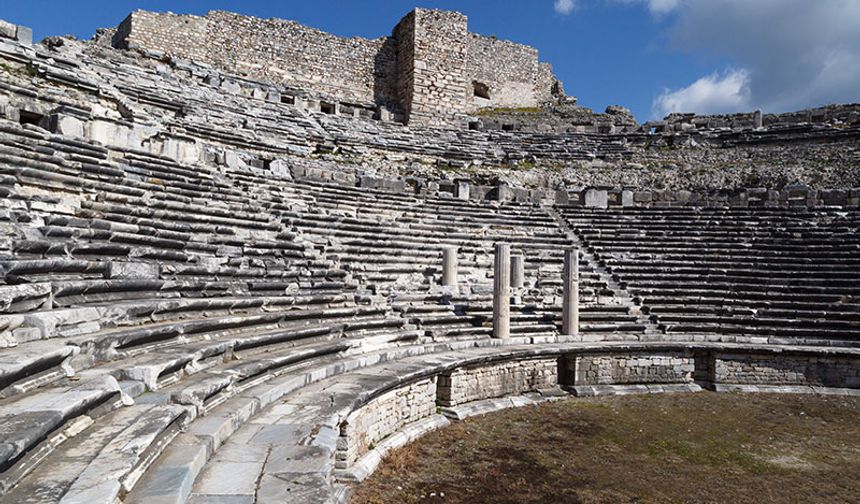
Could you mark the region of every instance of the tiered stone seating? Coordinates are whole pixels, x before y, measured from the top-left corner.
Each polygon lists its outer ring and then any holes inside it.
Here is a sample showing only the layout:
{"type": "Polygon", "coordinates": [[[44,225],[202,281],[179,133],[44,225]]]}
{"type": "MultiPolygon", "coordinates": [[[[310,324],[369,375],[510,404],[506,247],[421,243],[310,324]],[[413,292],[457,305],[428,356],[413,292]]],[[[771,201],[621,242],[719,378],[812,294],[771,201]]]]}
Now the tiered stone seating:
{"type": "Polygon", "coordinates": [[[388,192],[305,183],[296,185],[315,191],[318,208],[326,209],[324,215],[298,215],[290,220],[294,227],[308,235],[329,242],[326,252],[337,257],[355,273],[363,272],[367,281],[383,286],[396,280],[402,275],[414,275],[431,279],[438,276],[442,247],[453,246],[458,247],[461,269],[465,277],[474,278],[476,283],[486,284],[491,267],[486,253],[495,241],[509,241],[522,250],[536,252],[528,256],[527,267],[530,273],[548,277],[558,276],[559,249],[569,245],[569,241],[559,229],[557,224],[539,208],[511,204],[494,206],[451,199],[424,198],[388,192]]]}
{"type": "Polygon", "coordinates": [[[632,294],[667,335],[678,333],[716,336],[725,339],[763,339],[769,341],[856,342],[859,336],[860,311],[857,266],[860,262],[860,230],[857,211],[838,209],[740,209],[696,208],[587,210],[570,207],[563,210],[576,232],[595,255],[632,294]]]}
{"type": "MultiPolygon", "coordinates": [[[[344,249],[345,240],[325,241],[350,228],[339,216],[345,209],[356,216],[358,235],[379,244],[379,236],[403,237],[403,251],[430,247],[434,239],[464,247],[474,258],[463,267],[488,268],[479,251],[501,237],[508,214],[522,229],[520,241],[549,247],[568,243],[550,228],[553,222],[535,208],[515,208],[500,218],[496,207],[403,196],[401,208],[384,204],[396,195],[380,192],[358,198],[357,191],[272,180],[201,165],[193,167],[144,153],[106,148],[3,122],[0,126],[0,152],[4,187],[0,332],[0,405],[4,412],[2,490],[58,497],[104,489],[122,496],[187,423],[240,395],[247,387],[325,363],[338,367],[346,355],[376,355],[377,360],[490,343],[486,313],[467,313],[472,299],[453,299],[425,294],[411,298],[407,310],[372,293],[391,279],[390,270],[357,268],[367,260],[366,249],[344,249]],[[470,222],[457,237],[442,237],[449,228],[432,222],[435,210],[445,219],[465,219],[470,222]],[[371,215],[393,212],[403,221],[372,219],[371,215]],[[140,450],[132,454],[121,451],[125,442],[139,443],[140,450]],[[98,480],[100,470],[119,475],[109,482],[98,480]],[[465,323],[476,331],[452,331],[465,323]],[[541,231],[523,231],[537,222],[541,231]],[[332,196],[344,196],[340,207],[332,196]],[[340,227],[328,224],[333,216],[340,227]]],[[[556,326],[533,317],[519,324],[518,342],[555,338],[556,326]]],[[[389,254],[377,264],[419,271],[436,265],[389,254]]]]}
{"type": "MultiPolygon", "coordinates": [[[[359,174],[334,172],[325,183],[291,175],[280,155],[335,151],[357,154],[371,150],[496,163],[547,155],[559,160],[625,157],[628,147],[622,137],[412,129],[388,122],[310,112],[278,99],[283,89],[176,60],[162,61],[68,40],[58,52],[0,42],[0,57],[28,64],[46,86],[31,86],[33,75],[4,73],[0,89],[8,103],[33,107],[30,113],[84,118],[89,130],[56,135],[22,121],[0,119],[0,500],[12,502],[182,502],[196,493],[199,502],[225,495],[217,480],[225,473],[244,488],[233,496],[331,498],[342,497],[341,486],[331,481],[357,457],[355,447],[342,448],[344,421],[385,393],[458,366],[548,356],[543,364],[558,374],[563,353],[574,348],[594,353],[635,344],[665,353],[639,364],[686,390],[696,389],[687,340],[705,339],[843,343],[856,340],[857,212],[831,209],[805,211],[689,209],[604,211],[562,208],[570,228],[554,209],[535,204],[463,200],[426,187],[400,190],[356,187],[359,174]],[[492,340],[492,245],[504,241],[525,258],[525,286],[513,293],[511,340],[492,340]],[[562,252],[573,245],[586,247],[580,259],[581,335],[560,335],[562,252]],[[456,288],[440,287],[442,248],[457,247],[461,280],[456,288]],[[686,340],[669,348],[662,340],[686,340]]],[[[511,384],[534,375],[528,366],[511,374],[511,384]]],[[[433,401],[428,426],[442,425],[433,401]]],[[[839,385],[858,379],[847,365],[839,385]]]]}

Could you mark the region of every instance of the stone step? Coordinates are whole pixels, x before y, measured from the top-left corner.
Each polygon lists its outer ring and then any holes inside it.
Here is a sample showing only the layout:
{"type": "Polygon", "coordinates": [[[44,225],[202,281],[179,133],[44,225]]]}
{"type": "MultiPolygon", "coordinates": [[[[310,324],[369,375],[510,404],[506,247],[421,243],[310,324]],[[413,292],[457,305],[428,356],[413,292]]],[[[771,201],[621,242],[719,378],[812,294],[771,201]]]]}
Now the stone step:
{"type": "Polygon", "coordinates": [[[47,389],[18,397],[8,398],[0,401],[0,494],[5,493],[54,451],[61,444],[90,426],[94,419],[122,405],[124,400],[118,382],[111,377],[102,375],[82,379],[80,383],[47,389]]]}

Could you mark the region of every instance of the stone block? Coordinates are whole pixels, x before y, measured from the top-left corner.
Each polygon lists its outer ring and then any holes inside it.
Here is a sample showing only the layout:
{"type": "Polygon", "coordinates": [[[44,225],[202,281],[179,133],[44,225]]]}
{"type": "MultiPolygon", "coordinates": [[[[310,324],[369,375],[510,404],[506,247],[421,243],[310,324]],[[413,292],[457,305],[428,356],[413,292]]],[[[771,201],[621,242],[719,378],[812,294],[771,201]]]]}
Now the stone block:
{"type": "Polygon", "coordinates": [[[465,200],[470,200],[470,193],[471,185],[469,181],[460,180],[456,182],[456,191],[455,195],[458,199],[465,200]]]}
{"type": "Polygon", "coordinates": [[[848,204],[849,192],[845,190],[833,189],[835,190],[821,190],[821,197],[825,205],[844,205],[848,204]]]}
{"type": "Polygon", "coordinates": [[[629,190],[623,190],[621,193],[621,203],[622,207],[629,207],[634,206],[634,195],[633,191],[629,190]]]}
{"type": "Polygon", "coordinates": [[[276,159],[269,164],[269,168],[272,173],[280,178],[288,179],[292,179],[292,175],[289,164],[286,160],[276,159]]]}
{"type": "Polygon", "coordinates": [[[0,38],[16,39],[17,35],[17,26],[4,20],[0,20],[0,38]]]}
{"type": "Polygon", "coordinates": [[[380,187],[382,180],[379,178],[371,176],[361,176],[359,183],[359,186],[365,188],[376,188],[380,187]]]}
{"type": "Polygon", "coordinates": [[[134,262],[110,262],[106,272],[106,277],[112,279],[120,278],[123,279],[155,279],[159,278],[160,270],[159,265],[154,263],[134,262]]]}
{"type": "Polygon", "coordinates": [[[78,118],[62,114],[53,114],[50,118],[50,123],[49,128],[52,132],[63,135],[78,138],[84,138],[84,123],[78,118]]]}
{"type": "Polygon", "coordinates": [[[31,28],[23,26],[17,26],[16,37],[20,44],[32,45],[32,32],[31,28]]]}
{"type": "Polygon", "coordinates": [[[596,189],[587,189],[584,193],[584,206],[591,208],[608,208],[608,194],[606,190],[596,189]]]}
{"type": "Polygon", "coordinates": [[[88,133],[90,140],[112,147],[123,149],[130,147],[129,135],[131,130],[126,126],[116,122],[101,120],[94,120],[89,122],[88,133]]]}

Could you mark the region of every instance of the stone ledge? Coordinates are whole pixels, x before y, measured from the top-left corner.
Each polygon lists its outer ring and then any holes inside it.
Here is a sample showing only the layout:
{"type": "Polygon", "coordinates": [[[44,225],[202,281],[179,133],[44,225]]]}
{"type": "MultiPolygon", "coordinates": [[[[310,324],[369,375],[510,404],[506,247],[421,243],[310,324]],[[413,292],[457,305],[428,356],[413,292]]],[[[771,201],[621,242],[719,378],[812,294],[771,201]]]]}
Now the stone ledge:
{"type": "Polygon", "coordinates": [[[583,385],[573,386],[568,388],[576,397],[589,397],[619,395],[626,395],[666,393],[700,392],[704,390],[700,385],[692,383],[687,384],[642,384],[620,385],[583,385]]]}
{"type": "Polygon", "coordinates": [[[798,394],[835,395],[856,396],[860,397],[860,389],[855,389],[832,387],[809,386],[787,385],[757,385],[735,384],[715,384],[712,390],[722,393],[765,393],[798,394]]]}

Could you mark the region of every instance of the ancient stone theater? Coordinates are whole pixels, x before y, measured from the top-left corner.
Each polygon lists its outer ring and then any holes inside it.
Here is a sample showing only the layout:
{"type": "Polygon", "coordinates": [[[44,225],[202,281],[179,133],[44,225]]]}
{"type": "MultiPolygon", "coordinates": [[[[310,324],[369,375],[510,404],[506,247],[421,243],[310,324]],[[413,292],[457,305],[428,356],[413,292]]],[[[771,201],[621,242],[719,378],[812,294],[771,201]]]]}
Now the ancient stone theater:
{"type": "Polygon", "coordinates": [[[343,502],[389,451],[468,416],[571,396],[680,391],[860,392],[860,105],[836,105],[784,114],[748,113],[718,116],[679,114],[641,124],[620,104],[599,113],[578,105],[533,47],[473,33],[461,13],[418,8],[378,39],[343,38],[292,22],[214,11],[202,16],[138,11],[87,41],[53,36],[33,44],[31,29],[0,20],[0,502],[22,503],[343,502]]]}

